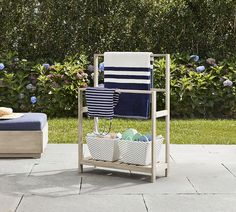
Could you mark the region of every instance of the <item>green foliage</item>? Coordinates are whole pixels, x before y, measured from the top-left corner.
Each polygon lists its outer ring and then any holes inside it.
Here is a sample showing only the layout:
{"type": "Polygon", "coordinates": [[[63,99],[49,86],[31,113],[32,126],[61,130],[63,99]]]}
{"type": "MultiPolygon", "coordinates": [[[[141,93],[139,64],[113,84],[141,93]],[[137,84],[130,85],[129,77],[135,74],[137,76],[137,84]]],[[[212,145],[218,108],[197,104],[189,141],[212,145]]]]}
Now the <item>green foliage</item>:
{"type": "MultiPolygon", "coordinates": [[[[91,84],[89,77],[85,70],[88,64],[87,59],[84,55],[76,55],[73,57],[68,57],[61,63],[56,62],[52,65],[46,64],[34,64],[24,59],[20,59],[14,54],[10,53],[4,56],[0,56],[0,63],[3,63],[5,67],[0,72],[0,106],[12,107],[16,111],[39,111],[47,113],[51,117],[62,117],[75,116],[77,113],[77,91],[79,87],[85,87],[91,84]]],[[[171,57],[171,116],[185,118],[192,117],[215,118],[219,117],[224,118],[236,118],[236,63],[232,60],[216,62],[214,59],[200,60],[196,62],[187,55],[182,55],[178,54],[171,57]],[[205,70],[198,70],[200,66],[204,66],[205,70]]],[[[154,62],[154,84],[156,88],[164,88],[164,82],[165,62],[163,58],[154,62]]],[[[159,109],[164,108],[164,94],[158,94],[157,104],[159,109]]]]}
{"type": "Polygon", "coordinates": [[[47,113],[50,116],[73,116],[77,114],[77,91],[79,87],[86,87],[88,82],[88,76],[84,69],[87,67],[87,59],[84,55],[71,57],[66,58],[63,63],[54,63],[54,65],[44,64],[33,64],[25,60],[20,60],[9,53],[4,59],[0,57],[0,61],[4,63],[5,67],[4,69],[0,71],[0,79],[4,87],[0,87],[0,105],[8,107],[12,107],[15,111],[39,111],[47,113]],[[36,103],[32,98],[36,97],[36,103]]]}
{"type": "Polygon", "coordinates": [[[0,61],[5,65],[4,69],[0,71],[0,80],[2,85],[0,88],[0,104],[6,106],[21,110],[22,111],[26,111],[31,110],[30,100],[30,96],[33,96],[35,91],[33,86],[33,89],[27,89],[26,86],[30,83],[30,79],[31,73],[32,75],[34,71],[31,69],[32,65],[31,63],[24,59],[20,60],[15,54],[11,53],[7,54],[4,58],[0,57],[0,61]]]}
{"type": "MultiPolygon", "coordinates": [[[[172,117],[196,117],[211,118],[215,117],[236,118],[236,62],[218,62],[218,64],[209,64],[204,60],[197,62],[191,61],[188,56],[178,55],[172,56],[171,65],[171,113],[172,117]],[[204,65],[206,69],[200,73],[195,70],[200,66],[204,65]],[[226,80],[232,81],[232,86],[223,86],[226,80]]],[[[164,60],[159,60],[154,63],[155,70],[154,74],[155,80],[155,87],[164,87],[164,78],[165,64],[164,60]]],[[[160,95],[160,99],[158,103],[160,108],[164,108],[164,96],[160,95]]]]}
{"type": "Polygon", "coordinates": [[[57,62],[48,69],[47,69],[41,65],[36,65],[35,70],[39,73],[38,82],[38,96],[40,100],[36,107],[43,109],[41,110],[53,116],[72,116],[77,114],[78,107],[77,92],[79,87],[87,87],[88,81],[88,74],[84,72],[87,65],[87,60],[85,56],[81,55],[78,60],[78,56],[72,57],[66,59],[63,64],[57,62]],[[44,106],[47,105],[47,107],[44,106]]]}
{"type": "Polygon", "coordinates": [[[220,58],[226,58],[236,52],[235,39],[236,41],[236,4],[235,0],[179,0],[172,1],[168,0],[131,0],[127,1],[113,0],[87,1],[89,0],[72,0],[68,1],[60,0],[29,0],[25,1],[19,0],[1,0],[0,3],[0,47],[1,51],[6,51],[13,50],[18,52],[20,57],[35,61],[39,59],[50,59],[58,61],[62,61],[67,55],[74,55],[79,51],[91,56],[95,53],[102,53],[105,51],[151,51],[157,53],[176,53],[180,52],[193,53],[220,58]]]}

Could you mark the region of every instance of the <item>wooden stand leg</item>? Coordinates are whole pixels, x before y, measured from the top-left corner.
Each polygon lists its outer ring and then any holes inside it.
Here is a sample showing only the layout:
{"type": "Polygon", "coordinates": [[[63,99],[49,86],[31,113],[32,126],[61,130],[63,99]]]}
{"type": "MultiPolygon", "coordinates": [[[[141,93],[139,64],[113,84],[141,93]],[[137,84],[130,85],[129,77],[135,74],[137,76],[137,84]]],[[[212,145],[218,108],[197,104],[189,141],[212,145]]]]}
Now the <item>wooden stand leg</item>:
{"type": "Polygon", "coordinates": [[[83,173],[83,165],[79,165],[78,169],[79,167],[79,173],[83,173]]]}
{"type": "Polygon", "coordinates": [[[83,119],[83,97],[82,92],[80,89],[78,92],[78,170],[80,173],[83,172],[83,164],[82,166],[81,162],[83,159],[83,121],[82,123],[83,119]]]}
{"type": "Polygon", "coordinates": [[[156,180],[156,165],[157,161],[156,156],[157,151],[156,150],[156,91],[152,91],[152,170],[151,181],[153,184],[156,180]]]}
{"type": "Polygon", "coordinates": [[[167,116],[165,117],[166,129],[165,138],[166,136],[166,144],[165,161],[167,164],[167,169],[165,171],[165,176],[167,177],[169,173],[170,154],[170,149],[169,151],[170,145],[170,56],[168,53],[166,56],[166,71],[165,76],[166,74],[166,80],[165,84],[166,88],[165,87],[166,91],[165,102],[165,107],[167,111],[167,116]]]}
{"type": "Polygon", "coordinates": [[[168,177],[169,173],[169,169],[167,169],[169,168],[165,169],[165,177],[168,177]]]}

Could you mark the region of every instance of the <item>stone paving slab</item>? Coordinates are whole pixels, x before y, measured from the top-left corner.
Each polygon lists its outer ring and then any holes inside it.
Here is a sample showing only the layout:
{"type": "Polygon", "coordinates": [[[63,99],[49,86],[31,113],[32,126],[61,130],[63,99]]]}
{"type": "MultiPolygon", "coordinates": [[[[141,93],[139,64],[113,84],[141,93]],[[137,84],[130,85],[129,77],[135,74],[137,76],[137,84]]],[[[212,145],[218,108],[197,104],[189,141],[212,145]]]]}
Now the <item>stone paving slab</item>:
{"type": "Polygon", "coordinates": [[[235,177],[236,177],[236,163],[222,163],[223,166],[235,177]]]}
{"type": "Polygon", "coordinates": [[[235,193],[236,195],[236,178],[234,177],[216,176],[218,177],[211,177],[201,178],[193,177],[189,177],[189,179],[192,183],[196,189],[198,193],[208,193],[217,194],[221,193],[225,194],[230,193],[235,193]]]}
{"type": "Polygon", "coordinates": [[[171,157],[175,163],[183,163],[202,164],[229,163],[236,163],[235,157],[236,153],[236,145],[186,145],[172,144],[170,148],[170,153],[171,157]]]}
{"type": "Polygon", "coordinates": [[[20,181],[21,182],[27,179],[27,176],[24,174],[7,174],[5,175],[1,175],[0,178],[0,194],[15,195],[23,195],[25,190],[23,186],[22,188],[20,181]]]}
{"type": "Polygon", "coordinates": [[[44,172],[39,175],[32,173],[31,174],[31,175],[19,182],[20,186],[24,189],[24,194],[32,194],[40,196],[52,197],[63,196],[78,194],[79,194],[80,190],[81,178],[78,174],[78,170],[69,170],[70,169],[67,170],[44,172]]]}
{"type": "Polygon", "coordinates": [[[144,195],[144,197],[148,210],[148,212],[155,212],[159,211],[164,212],[182,212],[186,211],[195,212],[220,212],[224,211],[231,212],[235,212],[236,204],[236,196],[235,194],[225,195],[213,195],[209,194],[203,195],[186,195],[180,194],[182,195],[144,195]]]}
{"type": "Polygon", "coordinates": [[[39,163],[39,159],[0,159],[0,177],[1,175],[10,174],[17,174],[17,173],[21,174],[25,173],[26,175],[30,172],[34,165],[35,164],[39,163]]]}
{"type": "Polygon", "coordinates": [[[215,164],[194,164],[188,163],[190,164],[171,164],[170,175],[176,175],[190,177],[195,177],[204,179],[207,178],[212,177],[210,178],[223,177],[232,177],[232,175],[223,165],[219,163],[215,164]]]}
{"type": "MultiPolygon", "coordinates": [[[[31,211],[29,212],[40,211],[50,212],[58,211],[146,211],[210,211],[235,211],[236,187],[236,145],[171,145],[170,151],[172,160],[171,161],[170,174],[168,178],[163,177],[164,172],[157,170],[158,178],[155,183],[149,183],[149,176],[142,175],[114,169],[104,169],[85,166],[85,172],[81,174],[78,173],[78,153],[77,144],[49,144],[45,152],[40,159],[0,159],[0,212],[17,211],[31,211]]],[[[85,145],[85,155],[89,154],[87,146],[85,145]]]]}
{"type": "Polygon", "coordinates": [[[215,162],[224,163],[231,163],[235,164],[236,162],[235,158],[236,152],[236,145],[205,145],[204,148],[208,151],[211,156],[213,161],[215,162]]]}
{"type": "Polygon", "coordinates": [[[25,196],[22,201],[17,211],[18,212],[59,212],[119,212],[146,212],[145,203],[144,205],[143,199],[141,195],[98,195],[74,195],[72,196],[67,196],[54,198],[50,198],[35,196],[25,196]],[[37,203],[37,205],[34,204],[37,203]]]}
{"type": "Polygon", "coordinates": [[[78,174],[78,162],[76,161],[71,162],[71,163],[67,161],[68,162],[58,162],[58,163],[54,161],[55,162],[49,162],[47,163],[44,161],[38,164],[34,165],[33,169],[32,167],[31,175],[35,176],[38,175],[47,175],[51,173],[52,172],[58,172],[72,170],[76,170],[78,174]]]}
{"type": "Polygon", "coordinates": [[[14,212],[16,209],[22,197],[22,195],[12,194],[4,194],[0,193],[0,211],[3,212],[14,212]]]}
{"type": "Polygon", "coordinates": [[[176,175],[172,174],[167,178],[163,176],[159,176],[155,184],[150,183],[150,178],[149,176],[125,173],[117,172],[112,171],[112,172],[101,170],[94,170],[87,173],[85,169],[85,173],[81,175],[82,177],[82,181],[81,194],[138,194],[175,193],[194,193],[196,192],[185,176],[176,175]]]}
{"type": "MultiPolygon", "coordinates": [[[[204,157],[201,160],[197,159],[198,163],[194,162],[193,164],[192,160],[188,160],[179,162],[176,166],[171,166],[171,173],[174,175],[186,176],[195,189],[199,193],[236,193],[236,178],[234,174],[234,169],[236,173],[236,160],[233,165],[231,159],[227,160],[226,157],[219,157],[217,160],[211,156],[211,160],[207,160],[203,163],[204,157]],[[227,167],[223,164],[223,160],[230,162],[227,167]]],[[[212,151],[219,151],[224,152],[228,154],[233,154],[235,149],[235,148],[230,149],[229,146],[223,146],[221,147],[214,147],[212,151]]],[[[181,156],[181,159],[188,156],[187,155],[181,156]]],[[[203,147],[210,150],[208,145],[207,148],[203,147]]],[[[209,154],[213,154],[210,151],[209,154]]],[[[234,156],[236,159],[236,154],[234,156]]]]}
{"type": "Polygon", "coordinates": [[[203,145],[171,145],[170,152],[171,152],[171,156],[173,159],[175,163],[190,163],[194,164],[195,163],[197,164],[202,163],[200,164],[207,163],[215,163],[215,162],[212,158],[212,157],[209,153],[204,147],[203,145]]]}
{"type": "Polygon", "coordinates": [[[68,163],[72,162],[73,163],[78,161],[78,153],[76,152],[71,152],[71,153],[67,151],[63,152],[54,152],[46,151],[43,155],[41,159],[40,158],[40,163],[44,163],[42,162],[49,163],[54,163],[52,162],[59,163],[63,163],[68,162],[68,163]]]}
{"type": "MultiPolygon", "coordinates": [[[[236,153],[236,145],[202,145],[204,149],[208,151],[210,153],[218,153],[216,152],[225,153],[236,153]]],[[[177,144],[176,146],[179,148],[177,144]]],[[[185,146],[187,145],[182,145],[185,146]]]]}

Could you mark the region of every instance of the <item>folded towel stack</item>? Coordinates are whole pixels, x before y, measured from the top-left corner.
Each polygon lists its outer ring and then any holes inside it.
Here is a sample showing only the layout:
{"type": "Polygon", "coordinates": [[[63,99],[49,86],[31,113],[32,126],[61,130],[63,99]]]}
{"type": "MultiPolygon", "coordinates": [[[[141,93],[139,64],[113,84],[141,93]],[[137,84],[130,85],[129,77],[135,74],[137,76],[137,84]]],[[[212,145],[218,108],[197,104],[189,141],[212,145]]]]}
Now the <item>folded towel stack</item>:
{"type": "MultiPolygon", "coordinates": [[[[151,87],[152,73],[151,57],[152,53],[148,52],[105,52],[104,55],[104,83],[106,88],[130,89],[137,90],[150,90],[151,87]]],[[[132,94],[122,93],[119,99],[119,103],[115,109],[114,114],[118,117],[141,118],[149,118],[150,102],[150,95],[144,94],[132,94]]]]}

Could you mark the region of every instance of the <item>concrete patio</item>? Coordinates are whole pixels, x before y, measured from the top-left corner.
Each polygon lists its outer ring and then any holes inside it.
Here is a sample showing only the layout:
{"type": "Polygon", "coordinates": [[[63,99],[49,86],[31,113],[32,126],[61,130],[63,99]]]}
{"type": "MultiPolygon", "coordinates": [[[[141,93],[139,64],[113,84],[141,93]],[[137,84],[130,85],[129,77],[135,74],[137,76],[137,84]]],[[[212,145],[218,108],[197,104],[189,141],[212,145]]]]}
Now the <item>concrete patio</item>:
{"type": "Polygon", "coordinates": [[[208,211],[236,211],[236,145],[171,145],[171,172],[168,178],[163,177],[164,171],[158,171],[158,180],[153,184],[148,182],[148,177],[127,172],[120,172],[116,170],[110,170],[94,169],[90,167],[85,168],[84,174],[79,174],[77,170],[77,145],[73,144],[49,144],[41,159],[0,159],[0,212],[7,212],[11,211],[24,212],[59,212],[63,211],[70,212],[76,211],[117,212],[132,212],[181,211],[194,211],[199,212],[208,211]]]}

